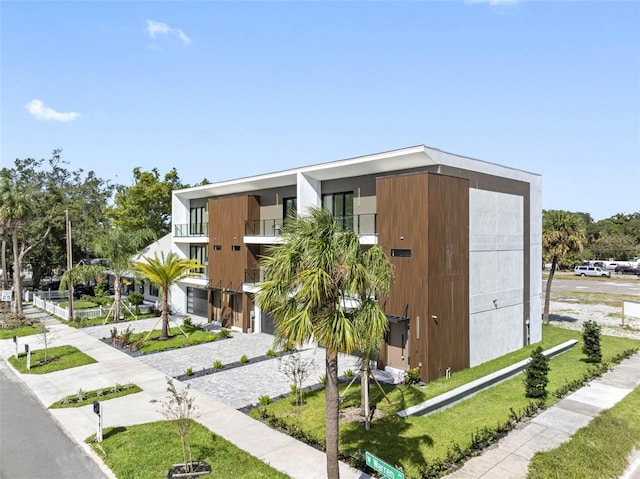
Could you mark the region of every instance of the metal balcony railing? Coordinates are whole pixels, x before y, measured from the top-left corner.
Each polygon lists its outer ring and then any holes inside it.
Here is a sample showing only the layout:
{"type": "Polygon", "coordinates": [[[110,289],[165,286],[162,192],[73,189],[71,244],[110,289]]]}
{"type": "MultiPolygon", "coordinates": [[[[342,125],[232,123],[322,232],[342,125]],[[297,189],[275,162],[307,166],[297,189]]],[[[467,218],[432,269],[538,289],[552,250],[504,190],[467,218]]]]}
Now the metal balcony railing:
{"type": "Polygon", "coordinates": [[[194,223],[192,224],[174,224],[174,236],[178,237],[201,236],[208,236],[208,223],[194,223]]]}

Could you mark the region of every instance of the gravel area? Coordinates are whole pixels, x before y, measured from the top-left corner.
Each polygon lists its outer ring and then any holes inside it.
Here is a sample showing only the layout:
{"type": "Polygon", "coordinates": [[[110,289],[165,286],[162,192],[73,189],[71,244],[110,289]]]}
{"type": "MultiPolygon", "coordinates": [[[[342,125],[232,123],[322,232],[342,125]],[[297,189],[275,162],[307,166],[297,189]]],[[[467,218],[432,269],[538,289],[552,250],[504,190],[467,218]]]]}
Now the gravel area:
{"type": "Polygon", "coordinates": [[[584,321],[592,320],[597,322],[602,327],[602,334],[614,336],[626,337],[636,339],[640,339],[640,318],[626,316],[624,322],[624,326],[622,326],[622,303],[617,307],[600,304],[589,304],[570,301],[556,301],[552,300],[550,303],[550,322],[555,325],[570,329],[582,330],[582,325],[584,321]]]}

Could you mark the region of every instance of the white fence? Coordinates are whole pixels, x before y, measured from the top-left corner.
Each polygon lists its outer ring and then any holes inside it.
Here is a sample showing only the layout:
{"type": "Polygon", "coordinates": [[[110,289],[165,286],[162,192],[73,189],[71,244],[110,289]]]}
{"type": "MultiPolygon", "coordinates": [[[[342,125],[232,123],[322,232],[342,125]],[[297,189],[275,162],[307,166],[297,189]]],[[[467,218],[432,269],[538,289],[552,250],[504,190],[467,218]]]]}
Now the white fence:
{"type": "MultiPolygon", "coordinates": [[[[40,296],[43,293],[35,292],[33,296],[33,305],[44,310],[63,320],[68,320],[69,315],[68,308],[59,306],[59,304],[49,300],[40,296]]],[[[98,308],[86,309],[74,309],[73,314],[73,320],[83,320],[104,317],[110,309],[110,307],[99,306],[98,308]]],[[[148,313],[151,309],[151,305],[141,305],[139,309],[141,313],[148,313]]]]}

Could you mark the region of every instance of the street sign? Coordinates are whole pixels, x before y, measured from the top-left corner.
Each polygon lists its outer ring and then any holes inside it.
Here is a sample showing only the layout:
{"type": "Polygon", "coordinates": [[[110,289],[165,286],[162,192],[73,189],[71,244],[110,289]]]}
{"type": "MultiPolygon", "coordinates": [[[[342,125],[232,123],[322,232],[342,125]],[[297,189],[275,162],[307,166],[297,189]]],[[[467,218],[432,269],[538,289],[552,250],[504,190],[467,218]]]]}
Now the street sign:
{"type": "Polygon", "coordinates": [[[382,474],[384,479],[404,479],[405,475],[401,471],[394,467],[372,454],[365,450],[365,460],[367,465],[378,472],[382,474]]]}
{"type": "Polygon", "coordinates": [[[1,290],[0,293],[0,301],[6,302],[10,302],[12,299],[12,291],[10,290],[1,290]]]}

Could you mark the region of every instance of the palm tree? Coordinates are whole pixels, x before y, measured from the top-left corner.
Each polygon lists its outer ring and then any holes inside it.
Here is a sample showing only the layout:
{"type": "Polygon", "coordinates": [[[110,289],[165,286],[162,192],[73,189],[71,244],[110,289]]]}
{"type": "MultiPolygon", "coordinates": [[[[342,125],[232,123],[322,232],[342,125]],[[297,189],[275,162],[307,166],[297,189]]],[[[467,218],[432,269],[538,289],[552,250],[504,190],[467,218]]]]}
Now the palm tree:
{"type": "Polygon", "coordinates": [[[266,272],[257,299],[259,307],[274,315],[276,339],[300,345],[309,341],[316,341],[325,348],[326,383],[325,394],[327,478],[333,479],[339,478],[338,452],[339,431],[338,414],[339,399],[338,382],[338,353],[351,353],[367,349],[366,345],[381,339],[387,327],[387,318],[377,303],[376,295],[387,295],[392,279],[392,267],[379,245],[364,251],[360,246],[358,235],[352,231],[342,229],[328,211],[313,207],[307,217],[293,218],[285,224],[283,231],[284,244],[273,246],[261,263],[266,272]]]}
{"type": "Polygon", "coordinates": [[[169,315],[169,290],[170,286],[183,279],[200,275],[194,269],[204,269],[204,266],[195,259],[182,258],[173,252],[165,257],[163,253],[160,259],[156,254],[153,259],[142,255],[144,261],[136,262],[136,268],[141,276],[155,284],[160,288],[161,292],[162,306],[161,305],[162,330],[160,340],[168,339],[169,335],[168,321],[169,315]]]}
{"type": "Polygon", "coordinates": [[[83,265],[77,266],[65,272],[61,280],[60,288],[64,289],[70,284],[85,281],[89,278],[94,278],[106,275],[107,271],[114,275],[114,303],[113,307],[114,319],[119,319],[122,299],[121,286],[123,275],[133,269],[133,256],[154,236],[150,230],[144,230],[126,231],[118,227],[107,230],[97,238],[93,246],[93,251],[96,256],[105,259],[107,263],[107,267],[96,265],[83,265]]]}
{"type": "Polygon", "coordinates": [[[549,210],[544,212],[542,224],[542,245],[546,256],[552,258],[552,264],[546,287],[543,317],[543,324],[549,324],[549,309],[551,286],[555,271],[557,267],[559,259],[566,258],[569,253],[574,252],[582,252],[586,238],[586,229],[580,217],[576,214],[560,210],[549,210]]]}
{"type": "MultiPolygon", "coordinates": [[[[0,179],[0,231],[11,236],[14,260],[13,269],[13,293],[12,312],[21,315],[23,311],[22,306],[22,277],[21,264],[22,256],[18,247],[18,232],[25,227],[29,218],[32,214],[32,210],[28,195],[19,191],[6,175],[0,179]]],[[[3,264],[3,272],[7,266],[3,264]]]]}

